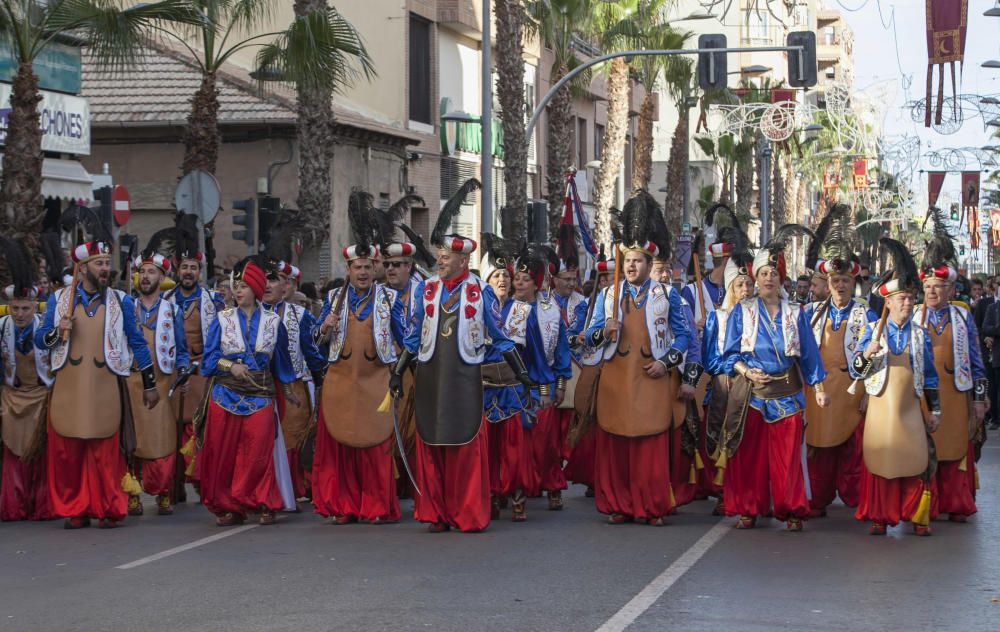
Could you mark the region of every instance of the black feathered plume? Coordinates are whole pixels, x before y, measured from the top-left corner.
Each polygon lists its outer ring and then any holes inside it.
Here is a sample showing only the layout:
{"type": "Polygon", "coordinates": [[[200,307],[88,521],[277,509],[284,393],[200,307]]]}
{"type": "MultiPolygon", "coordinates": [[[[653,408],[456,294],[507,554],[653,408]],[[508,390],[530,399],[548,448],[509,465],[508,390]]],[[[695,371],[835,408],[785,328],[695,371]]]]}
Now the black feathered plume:
{"type": "MultiPolygon", "coordinates": [[[[929,216],[932,220],[932,237],[930,241],[926,242],[921,267],[925,269],[931,269],[943,265],[948,265],[957,268],[957,255],[954,244],[954,237],[949,230],[942,210],[937,207],[931,207],[929,216]]],[[[926,217],[924,224],[926,226],[926,217]]]]}
{"type": "Polygon", "coordinates": [[[916,288],[919,284],[918,270],[912,255],[905,245],[898,241],[887,237],[884,237],[879,240],[880,245],[889,253],[892,261],[892,268],[893,278],[899,280],[899,288],[916,288]]]}
{"type": "Polygon", "coordinates": [[[612,234],[612,238],[615,243],[622,243],[624,238],[624,224],[622,211],[612,206],[609,210],[609,220],[610,230],[612,234]]]}
{"type": "Polygon", "coordinates": [[[806,254],[806,268],[810,270],[816,270],[820,257],[821,250],[825,244],[832,228],[836,222],[845,216],[850,211],[849,207],[843,204],[833,204],[829,209],[817,227],[814,235],[809,244],[806,254]]]}
{"type": "Polygon", "coordinates": [[[394,223],[402,222],[413,206],[418,206],[422,207],[426,206],[426,202],[421,196],[414,194],[408,194],[403,197],[391,205],[385,212],[394,223]]]}
{"type": "Polygon", "coordinates": [[[481,238],[481,250],[483,255],[490,264],[495,268],[504,268],[514,265],[514,261],[519,257],[519,249],[518,244],[513,241],[499,236],[492,233],[482,233],[481,238]]]}
{"type": "MultiPolygon", "coordinates": [[[[0,235],[0,254],[6,263],[7,281],[14,286],[14,296],[24,296],[26,290],[31,290],[35,285],[37,270],[37,266],[22,242],[13,240],[0,235]]],[[[4,287],[8,284],[4,283],[4,287]]]]}
{"type": "Polygon", "coordinates": [[[712,227],[715,224],[716,214],[721,211],[729,218],[730,226],[720,227],[716,232],[717,240],[733,244],[733,251],[746,251],[750,249],[751,243],[749,238],[738,217],[731,207],[723,203],[716,203],[706,211],[705,222],[706,226],[712,227]]]}
{"type": "Polygon", "coordinates": [[[104,242],[108,244],[112,243],[112,234],[111,230],[94,210],[89,207],[72,204],[62,214],[59,221],[61,230],[71,233],[75,239],[77,227],[83,227],[87,240],[104,242]]]}
{"type": "Polygon", "coordinates": [[[783,225],[776,230],[774,235],[764,247],[773,250],[777,248],[784,248],[789,240],[796,237],[808,237],[811,241],[816,241],[816,234],[810,229],[797,223],[789,223],[783,225]]]}
{"type": "Polygon", "coordinates": [[[370,220],[373,203],[373,198],[371,194],[360,190],[355,190],[350,194],[348,209],[348,217],[355,244],[358,248],[358,254],[371,253],[372,231],[370,220]]]}
{"type": "Polygon", "coordinates": [[[650,236],[650,240],[657,245],[658,251],[657,259],[664,261],[670,261],[672,252],[672,237],[669,229],[667,226],[662,209],[652,196],[648,196],[652,203],[650,211],[649,220],[651,227],[650,236]]]}
{"type": "Polygon", "coordinates": [[[422,237],[415,232],[407,224],[401,223],[397,226],[404,234],[409,242],[414,244],[416,251],[415,258],[423,262],[424,266],[429,269],[436,265],[436,260],[427,247],[422,237]]]}
{"type": "Polygon", "coordinates": [[[465,203],[467,196],[481,188],[481,183],[476,178],[469,178],[458,190],[454,195],[450,197],[441,210],[431,236],[431,244],[437,246],[442,245],[455,218],[460,214],[462,205],[465,203]]]}
{"type": "Polygon", "coordinates": [[[697,260],[700,267],[701,264],[701,258],[704,253],[704,232],[699,230],[695,235],[692,244],[691,257],[686,274],[693,280],[695,272],[695,262],[697,257],[697,260]]]}

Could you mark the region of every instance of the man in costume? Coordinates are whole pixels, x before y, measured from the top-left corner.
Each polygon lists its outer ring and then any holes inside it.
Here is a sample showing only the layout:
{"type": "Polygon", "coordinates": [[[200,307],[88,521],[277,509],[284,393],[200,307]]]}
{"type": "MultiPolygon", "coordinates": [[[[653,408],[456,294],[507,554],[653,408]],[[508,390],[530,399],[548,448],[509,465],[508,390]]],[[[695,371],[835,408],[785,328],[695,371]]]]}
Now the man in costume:
{"type": "Polygon", "coordinates": [[[879,318],[863,302],[854,299],[856,278],[860,273],[860,263],[847,242],[846,224],[849,220],[849,207],[837,204],[832,206],[817,228],[815,238],[809,245],[805,265],[814,271],[814,284],[825,283],[826,289],[819,292],[813,289],[812,296],[827,296],[806,307],[806,314],[828,375],[823,388],[833,396],[829,407],[823,408],[816,405],[811,388],[806,388],[806,441],[808,448],[808,467],[811,492],[810,517],[825,516],[828,507],[838,495],[847,507],[857,507],[862,463],[861,448],[864,392],[849,393],[848,388],[856,376],[850,368],[862,334],[867,324],[879,318]],[[820,259],[821,251],[827,258],[820,259]]]}
{"type": "Polygon", "coordinates": [[[286,400],[296,406],[300,404],[290,385],[297,380],[289,355],[288,334],[279,316],[261,305],[267,283],[267,275],[277,275],[263,259],[249,258],[238,263],[231,277],[237,306],[219,312],[209,329],[201,371],[204,376],[212,378],[204,416],[199,410],[195,431],[201,442],[197,460],[200,475],[202,503],[215,515],[218,527],[242,524],[250,512],[260,512],[260,525],[276,524],[275,512],[283,508],[293,510],[295,506],[284,443],[274,406],[276,383],[280,385],[286,400]]]}
{"type": "Polygon", "coordinates": [[[375,250],[361,224],[367,193],[353,192],[348,213],[358,242],[342,250],[347,266],[347,286],[331,290],[324,304],[318,334],[322,342],[329,341],[328,364],[320,408],[313,473],[313,501],[317,514],[332,518],[332,524],[342,525],[363,520],[376,524],[397,522],[401,517],[393,470],[393,412],[379,406],[388,391],[390,366],[398,359],[392,331],[392,313],[395,293],[374,281],[373,258],[375,250]]]}
{"type": "MultiPolygon", "coordinates": [[[[700,289],[696,281],[688,284],[681,291],[683,297],[692,307],[697,328],[702,331],[707,319],[707,315],[714,311],[722,302],[725,296],[725,289],[723,285],[725,268],[733,249],[733,244],[727,240],[730,233],[720,228],[717,232],[717,240],[710,245],[713,267],[707,276],[702,276],[700,289]]],[[[715,223],[714,218],[721,211],[732,212],[727,205],[719,203],[714,205],[706,213],[706,225],[710,227],[715,223]]],[[[692,257],[701,257],[701,248],[698,248],[692,253],[692,257]]]]}
{"type": "Polygon", "coordinates": [[[644,190],[628,201],[623,212],[623,240],[619,247],[623,258],[624,279],[617,286],[606,288],[598,298],[587,334],[590,345],[601,350],[603,361],[596,394],[597,415],[595,483],[597,511],[608,515],[611,525],[637,520],[659,527],[675,506],[670,484],[670,430],[672,418],[672,404],[677,395],[675,384],[670,375],[682,362],[691,340],[680,293],[649,277],[653,256],[669,259],[670,237],[659,206],[644,190]]]}
{"type": "Polygon", "coordinates": [[[719,308],[709,314],[702,337],[702,356],[706,373],[711,374],[711,382],[705,398],[704,417],[699,435],[698,448],[703,467],[699,475],[698,493],[717,499],[712,515],[724,515],[723,487],[727,460],[725,449],[725,422],[731,379],[727,373],[723,356],[728,318],[732,312],[740,303],[753,297],[754,291],[752,268],[753,256],[749,250],[749,240],[733,213],[733,251],[726,265],[724,277],[725,297],[719,308]]]}
{"type": "Polygon", "coordinates": [[[479,182],[473,179],[466,182],[443,207],[432,234],[432,244],[438,248],[437,274],[418,285],[419,299],[412,326],[391,378],[391,391],[397,399],[402,393],[402,375],[413,358],[417,359],[415,370],[417,439],[415,519],[428,523],[430,532],[442,532],[454,527],[467,532],[484,530],[490,522],[490,485],[487,434],[483,395],[483,364],[492,347],[499,351],[517,380],[530,387],[532,383],[513,343],[499,327],[499,308],[493,289],[469,271],[469,255],[478,246],[473,240],[447,232],[450,224],[460,211],[466,196],[479,188],[479,182]]]}
{"type": "MultiPolygon", "coordinates": [[[[753,528],[758,517],[773,512],[774,518],[786,522],[789,531],[801,531],[809,510],[806,491],[803,411],[805,407],[803,385],[819,385],[827,377],[808,322],[800,305],[780,297],[781,284],[785,279],[784,239],[795,232],[811,232],[799,225],[785,225],[778,230],[774,238],[755,255],[752,268],[758,289],[758,297],[744,301],[730,313],[727,320],[723,359],[725,370],[731,377],[725,424],[726,441],[723,447],[728,461],[724,484],[725,514],[740,516],[736,526],[742,529],[753,528]]],[[[816,402],[822,407],[829,405],[829,396],[821,387],[816,389],[816,402]]]]}
{"type": "Polygon", "coordinates": [[[879,322],[867,324],[853,362],[853,369],[862,377],[869,400],[862,441],[863,467],[856,519],[870,521],[872,535],[885,535],[887,526],[894,526],[901,521],[912,521],[916,535],[931,536],[929,524],[934,459],[930,434],[935,432],[940,424],[941,402],[938,392],[939,383],[930,338],[912,315],[919,281],[917,269],[907,248],[895,239],[883,238],[879,241],[892,257],[894,278],[877,289],[885,301],[886,308],[879,322]],[[927,410],[921,408],[921,398],[927,403],[927,410]]]}
{"type": "MultiPolygon", "coordinates": [[[[133,471],[141,483],[142,491],[155,496],[159,515],[173,514],[172,494],[174,487],[178,444],[177,419],[170,406],[166,404],[175,373],[187,373],[189,366],[182,312],[173,304],[161,297],[160,284],[171,269],[170,260],[155,251],[148,250],[133,263],[139,274],[138,293],[134,315],[138,326],[153,356],[157,391],[164,404],[148,410],[141,406],[142,376],[135,366],[127,381],[136,435],[135,459],[133,463],[133,471]]],[[[135,516],[142,515],[143,508],[138,490],[133,490],[128,499],[128,514],[135,516]]]]}
{"type": "MultiPolygon", "coordinates": [[[[205,264],[205,255],[196,248],[197,239],[189,235],[178,239],[176,260],[178,285],[165,294],[165,298],[176,306],[183,316],[183,329],[186,341],[186,346],[192,366],[196,363],[201,364],[209,330],[219,311],[226,307],[221,296],[212,292],[200,284],[202,269],[205,264]]],[[[175,416],[182,425],[181,450],[187,480],[197,483],[197,472],[192,463],[195,448],[192,423],[195,412],[201,407],[205,399],[208,379],[196,371],[188,378],[186,389],[175,392],[172,401],[175,416]]],[[[174,502],[182,502],[186,499],[182,482],[178,480],[174,502]]],[[[178,236],[186,235],[179,230],[178,236]]]]}
{"type": "MultiPolygon", "coordinates": [[[[701,334],[695,323],[693,309],[682,296],[683,309],[688,329],[691,334],[691,341],[685,354],[682,372],[671,372],[670,378],[676,397],[672,403],[672,421],[670,435],[670,446],[671,482],[676,506],[683,506],[696,499],[698,488],[698,470],[702,467],[700,455],[696,456],[701,410],[701,403],[697,401],[696,387],[703,373],[701,341],[701,334]]],[[[666,258],[658,256],[653,259],[650,278],[667,286],[671,283],[671,262],[666,258]]],[[[696,239],[695,253],[699,252],[696,239]]]]}
{"type": "Polygon", "coordinates": [[[296,290],[297,280],[301,275],[299,269],[286,262],[282,261],[274,264],[276,275],[269,275],[263,301],[264,307],[274,312],[280,317],[288,335],[289,355],[296,378],[289,388],[295,394],[298,406],[286,401],[281,392],[276,392],[276,402],[296,498],[309,497],[309,473],[303,470],[299,455],[312,430],[312,416],[316,386],[322,383],[322,371],[326,364],[312,336],[317,324],[315,317],[303,307],[292,303],[291,299],[296,290]]]}
{"type": "Polygon", "coordinates": [[[939,211],[934,210],[934,237],[927,246],[919,275],[924,291],[924,304],[915,308],[914,321],[925,330],[933,348],[934,364],[940,380],[939,391],[941,410],[940,427],[933,435],[937,464],[935,477],[936,489],[931,510],[932,519],[946,512],[950,521],[963,523],[977,511],[975,502],[976,482],[975,452],[973,441],[984,421],[988,406],[988,386],[980,349],[978,331],[969,310],[962,303],[950,303],[958,276],[955,248],[939,211]]]}
{"type": "Polygon", "coordinates": [[[3,466],[0,484],[0,521],[47,520],[53,517],[46,477],[46,456],[44,448],[48,397],[52,379],[49,369],[49,352],[45,349],[36,349],[33,343],[33,333],[43,320],[38,314],[39,290],[33,284],[35,268],[21,245],[5,238],[0,238],[8,268],[16,282],[3,290],[3,297],[9,308],[9,314],[0,318],[0,362],[2,366],[4,383],[0,395],[0,427],[3,445],[3,466]]]}
{"type": "Polygon", "coordinates": [[[146,340],[136,326],[134,301],[130,296],[108,287],[111,273],[111,245],[102,241],[92,241],[76,247],[71,253],[76,269],[72,285],[56,292],[49,298],[43,325],[35,330],[35,347],[50,351],[52,371],[55,375],[50,402],[47,444],[47,475],[54,514],[66,518],[66,529],[89,527],[91,518],[98,519],[101,528],[114,528],[126,516],[127,496],[122,484],[126,479],[126,463],[122,453],[121,438],[127,455],[133,447],[127,443],[132,431],[125,384],[134,363],[142,378],[142,403],[151,410],[161,400],[155,382],[155,371],[146,340]]]}

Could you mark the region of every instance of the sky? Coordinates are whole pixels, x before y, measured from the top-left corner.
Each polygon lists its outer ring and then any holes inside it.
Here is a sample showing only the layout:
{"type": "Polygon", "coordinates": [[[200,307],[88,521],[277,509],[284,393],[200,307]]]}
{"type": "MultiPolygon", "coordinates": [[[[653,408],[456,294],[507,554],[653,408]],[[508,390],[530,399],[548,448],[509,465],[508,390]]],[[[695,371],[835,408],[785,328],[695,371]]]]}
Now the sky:
{"type": "MultiPolygon", "coordinates": [[[[839,9],[854,33],[855,91],[861,91],[887,103],[883,128],[889,142],[905,135],[921,139],[919,169],[929,169],[925,155],[927,151],[969,146],[980,147],[989,144],[1000,144],[1000,140],[991,139],[983,118],[966,115],[964,125],[955,134],[943,135],[912,120],[909,109],[903,106],[907,101],[923,98],[926,88],[927,54],[924,0],[825,0],[828,7],[839,9]]],[[[1000,59],[1000,17],[983,17],[983,11],[994,6],[993,0],[969,0],[965,61],[958,93],[1000,96],[1000,69],[981,68],[981,64],[988,59],[1000,59]]],[[[950,174],[946,179],[938,205],[944,205],[959,199],[959,174],[950,174]]],[[[926,200],[926,176],[918,175],[913,184],[919,200],[926,200]]],[[[946,95],[950,95],[950,69],[946,75],[946,95]]],[[[1000,110],[994,106],[993,114],[1000,117],[1000,110]]],[[[935,68],[935,91],[938,72],[935,68]]]]}

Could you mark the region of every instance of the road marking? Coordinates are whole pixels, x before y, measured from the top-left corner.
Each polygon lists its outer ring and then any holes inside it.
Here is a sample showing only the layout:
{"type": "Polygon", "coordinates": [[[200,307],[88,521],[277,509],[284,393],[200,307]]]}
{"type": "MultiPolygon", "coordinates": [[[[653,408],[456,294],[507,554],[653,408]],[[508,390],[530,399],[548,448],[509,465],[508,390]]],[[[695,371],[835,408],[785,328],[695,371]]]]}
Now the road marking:
{"type": "Polygon", "coordinates": [[[694,544],[597,630],[597,632],[619,632],[625,629],[647,610],[668,590],[714,545],[727,533],[732,530],[731,523],[724,518],[698,540],[694,544]]]}
{"type": "Polygon", "coordinates": [[[260,524],[253,524],[238,527],[207,537],[160,552],[116,567],[116,569],[125,570],[132,569],[153,562],[229,537],[251,529],[257,528],[260,524]]]}

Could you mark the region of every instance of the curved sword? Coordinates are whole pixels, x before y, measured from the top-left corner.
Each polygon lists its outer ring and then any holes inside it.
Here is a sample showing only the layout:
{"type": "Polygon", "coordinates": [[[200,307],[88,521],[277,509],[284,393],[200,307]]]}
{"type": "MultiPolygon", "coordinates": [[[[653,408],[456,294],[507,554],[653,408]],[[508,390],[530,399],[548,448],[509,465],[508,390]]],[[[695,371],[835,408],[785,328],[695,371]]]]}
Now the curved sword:
{"type": "Polygon", "coordinates": [[[399,427],[397,408],[399,397],[393,397],[392,409],[393,423],[393,427],[400,456],[402,462],[407,475],[417,494],[422,495],[420,490],[416,483],[415,478],[408,462],[402,436],[399,427]]]}

